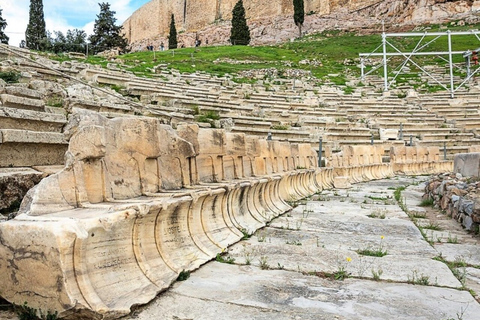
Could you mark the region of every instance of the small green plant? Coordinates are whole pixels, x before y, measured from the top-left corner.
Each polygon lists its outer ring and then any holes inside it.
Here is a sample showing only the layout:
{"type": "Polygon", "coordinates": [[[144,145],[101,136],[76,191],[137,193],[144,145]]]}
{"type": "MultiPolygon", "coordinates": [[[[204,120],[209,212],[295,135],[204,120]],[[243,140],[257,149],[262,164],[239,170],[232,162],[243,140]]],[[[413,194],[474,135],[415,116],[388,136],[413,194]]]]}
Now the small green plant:
{"type": "Polygon", "coordinates": [[[263,230],[264,231],[259,231],[257,234],[257,238],[258,242],[264,242],[266,240],[267,236],[267,232],[263,230]]]}
{"type": "Polygon", "coordinates": [[[371,214],[367,215],[367,217],[372,218],[385,219],[387,211],[386,209],[375,209],[371,214]]]}
{"type": "Polygon", "coordinates": [[[408,283],[416,285],[429,285],[429,276],[423,274],[419,275],[418,274],[417,270],[413,270],[412,273],[412,277],[408,276],[407,280],[407,284],[408,283]]]}
{"type": "Polygon", "coordinates": [[[9,71],[7,72],[0,72],[0,79],[3,79],[5,82],[10,83],[17,83],[20,77],[20,73],[18,73],[13,71],[9,71]]]}
{"type": "Polygon", "coordinates": [[[379,281],[380,280],[382,273],[383,275],[383,271],[380,267],[378,270],[376,270],[372,268],[371,270],[372,276],[375,281],[379,281]]]}
{"type": "Polygon", "coordinates": [[[308,217],[312,212],[313,214],[313,210],[309,209],[304,209],[302,214],[302,218],[308,218],[308,217]]]}
{"type": "Polygon", "coordinates": [[[239,230],[242,232],[243,236],[241,240],[245,240],[250,238],[253,235],[249,233],[248,230],[244,229],[239,230]]]}
{"type": "Polygon", "coordinates": [[[387,250],[385,249],[383,244],[384,236],[381,236],[381,239],[378,248],[376,248],[368,247],[364,249],[360,249],[356,251],[358,254],[366,256],[381,257],[382,257],[388,254],[387,250]]]}
{"type": "Polygon", "coordinates": [[[424,213],[418,212],[413,212],[409,214],[410,218],[415,219],[425,219],[426,217],[426,213],[422,212],[424,213]]]}
{"type": "Polygon", "coordinates": [[[421,227],[424,229],[434,230],[437,231],[441,231],[443,230],[441,226],[436,222],[432,222],[430,221],[428,225],[421,227]]]}
{"type": "Polygon", "coordinates": [[[270,129],[275,130],[288,130],[289,128],[289,126],[285,125],[272,125],[270,128],[270,129]]]}
{"type": "Polygon", "coordinates": [[[277,267],[279,270],[283,270],[284,269],[284,265],[283,265],[279,263],[277,263],[277,267]]]}
{"type": "Polygon", "coordinates": [[[260,268],[263,270],[268,270],[270,267],[268,263],[268,257],[266,256],[262,256],[259,258],[260,268]]]}
{"type": "Polygon", "coordinates": [[[24,302],[24,304],[19,306],[20,305],[14,305],[14,309],[16,313],[18,316],[19,320],[54,320],[58,319],[58,313],[56,310],[53,314],[50,310],[45,315],[40,309],[38,310],[34,308],[28,306],[27,302],[24,302]]]}
{"type": "Polygon", "coordinates": [[[221,253],[217,253],[216,257],[216,261],[221,263],[234,264],[235,260],[235,258],[228,256],[226,251],[225,251],[221,253]]]}
{"type": "Polygon", "coordinates": [[[54,96],[47,99],[46,104],[48,106],[59,108],[63,107],[63,102],[64,102],[62,97],[54,96]]]}
{"type": "Polygon", "coordinates": [[[219,120],[220,118],[220,116],[218,112],[216,111],[208,110],[196,116],[196,121],[199,122],[211,123],[215,120],[219,120]]]}
{"type": "Polygon", "coordinates": [[[401,186],[397,188],[396,188],[394,192],[394,197],[397,202],[400,202],[401,200],[401,196],[402,190],[403,192],[406,188],[405,186],[401,186]]]}
{"type": "Polygon", "coordinates": [[[246,245],[244,242],[243,247],[243,253],[246,265],[250,265],[251,263],[254,251],[252,248],[252,250],[248,250],[246,245]]]}
{"type": "Polygon", "coordinates": [[[434,199],[430,197],[429,198],[423,199],[419,205],[419,206],[424,207],[433,207],[434,205],[434,199]]]}
{"type": "Polygon", "coordinates": [[[187,280],[190,276],[190,271],[186,270],[182,270],[177,278],[177,281],[183,281],[187,280]]]}
{"type": "Polygon", "coordinates": [[[447,240],[447,243],[456,244],[458,243],[458,239],[456,235],[453,238],[452,236],[450,232],[449,232],[447,240]]]}
{"type": "Polygon", "coordinates": [[[303,244],[298,240],[287,240],[286,243],[288,245],[295,245],[300,246],[303,244]]]}

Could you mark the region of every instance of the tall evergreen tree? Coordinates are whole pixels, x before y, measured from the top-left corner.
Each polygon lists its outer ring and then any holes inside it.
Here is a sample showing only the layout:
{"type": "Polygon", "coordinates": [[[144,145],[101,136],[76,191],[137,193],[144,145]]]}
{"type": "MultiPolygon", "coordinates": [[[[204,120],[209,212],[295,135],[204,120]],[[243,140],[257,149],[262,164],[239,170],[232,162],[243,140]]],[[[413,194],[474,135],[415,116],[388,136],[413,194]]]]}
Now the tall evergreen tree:
{"type": "Polygon", "coordinates": [[[246,21],[245,15],[245,11],[242,0],[239,0],[234,7],[232,14],[232,23],[230,41],[233,45],[248,45],[250,41],[250,33],[249,28],[246,21]]]}
{"type": "Polygon", "coordinates": [[[45,23],[44,17],[43,4],[43,0],[30,0],[29,22],[25,34],[26,46],[31,49],[41,50],[45,50],[48,42],[45,23]]]}
{"type": "Polygon", "coordinates": [[[122,51],[124,51],[128,44],[127,40],[121,32],[123,27],[114,25],[117,19],[114,16],[117,12],[110,10],[110,3],[99,3],[100,11],[95,21],[93,34],[89,38],[91,45],[91,50],[95,53],[114,48],[118,48],[122,51]]]}
{"type": "Polygon", "coordinates": [[[7,24],[6,20],[2,18],[2,9],[0,9],[0,43],[7,44],[8,44],[9,40],[9,38],[4,32],[5,27],[6,29],[7,24]]]}
{"type": "Polygon", "coordinates": [[[171,19],[170,29],[169,36],[169,49],[176,49],[178,45],[177,42],[177,33],[176,29],[175,22],[174,14],[172,12],[171,19]]]}
{"type": "Polygon", "coordinates": [[[294,21],[297,26],[299,29],[299,37],[303,36],[302,35],[302,25],[303,27],[305,13],[304,12],[304,0],[293,0],[294,12],[294,21]]]}

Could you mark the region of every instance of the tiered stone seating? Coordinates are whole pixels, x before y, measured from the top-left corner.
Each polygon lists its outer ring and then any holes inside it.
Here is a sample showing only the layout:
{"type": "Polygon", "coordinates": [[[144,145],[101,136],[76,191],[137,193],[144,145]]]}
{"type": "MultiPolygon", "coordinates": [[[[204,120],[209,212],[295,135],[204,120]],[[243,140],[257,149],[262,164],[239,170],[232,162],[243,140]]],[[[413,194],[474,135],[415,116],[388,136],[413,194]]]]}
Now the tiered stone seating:
{"type": "Polygon", "coordinates": [[[67,142],[63,136],[62,129],[67,121],[65,114],[45,112],[45,104],[40,93],[21,85],[19,86],[6,86],[3,90],[0,86],[0,167],[15,167],[30,166],[59,165],[64,163],[64,156],[67,146],[67,142]]]}

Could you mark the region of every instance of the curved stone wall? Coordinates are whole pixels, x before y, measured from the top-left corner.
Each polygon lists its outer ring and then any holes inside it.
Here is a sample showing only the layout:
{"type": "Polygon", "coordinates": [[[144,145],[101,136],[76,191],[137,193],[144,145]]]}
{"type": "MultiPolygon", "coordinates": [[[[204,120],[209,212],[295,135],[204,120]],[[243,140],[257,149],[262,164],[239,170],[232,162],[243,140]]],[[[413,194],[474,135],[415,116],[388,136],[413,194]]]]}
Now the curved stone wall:
{"type": "MultiPolygon", "coordinates": [[[[250,234],[277,216],[291,209],[288,203],[332,187],[337,177],[344,177],[350,183],[390,177],[394,174],[394,164],[381,163],[383,149],[373,146],[347,146],[331,160],[333,167],[317,168],[316,152],[307,144],[294,144],[265,140],[217,129],[203,129],[191,124],[180,125],[176,131],[153,118],[128,117],[109,120],[93,112],[77,110],[66,131],[71,134],[65,169],[41,181],[22,202],[21,213],[14,219],[0,224],[0,277],[3,282],[0,288],[0,295],[13,303],[23,304],[26,300],[31,307],[58,311],[64,317],[77,318],[79,312],[108,319],[129,313],[131,306],[146,303],[171,285],[183,270],[192,270],[212,259],[230,245],[240,240],[246,232],[250,234]]],[[[441,168],[430,165],[431,172],[441,168]]]]}

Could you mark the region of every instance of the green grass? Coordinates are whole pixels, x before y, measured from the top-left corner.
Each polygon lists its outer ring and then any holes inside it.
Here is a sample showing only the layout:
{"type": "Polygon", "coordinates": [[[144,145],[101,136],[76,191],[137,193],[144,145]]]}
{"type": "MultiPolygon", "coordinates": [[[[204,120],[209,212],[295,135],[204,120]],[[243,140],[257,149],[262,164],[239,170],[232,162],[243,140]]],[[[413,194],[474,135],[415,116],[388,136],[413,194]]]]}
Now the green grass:
{"type": "Polygon", "coordinates": [[[7,83],[16,83],[19,81],[20,75],[19,73],[11,71],[7,71],[9,72],[0,72],[0,79],[4,80],[7,83]]]}
{"type": "Polygon", "coordinates": [[[399,186],[401,187],[396,188],[394,192],[394,197],[397,202],[399,202],[401,199],[401,195],[402,191],[403,191],[407,188],[404,186],[399,186]]]}
{"type": "Polygon", "coordinates": [[[388,254],[387,250],[377,249],[376,250],[370,249],[363,249],[361,250],[357,250],[357,253],[361,255],[367,256],[382,257],[388,254]]]}
{"type": "Polygon", "coordinates": [[[429,197],[430,198],[423,199],[419,205],[419,206],[424,207],[433,207],[434,205],[434,199],[429,197]]]}
{"type": "MultiPolygon", "coordinates": [[[[328,81],[337,85],[345,86],[348,76],[360,77],[360,70],[357,66],[359,62],[359,53],[370,53],[381,44],[381,34],[366,35],[336,30],[331,30],[307,36],[292,42],[287,42],[276,45],[252,46],[207,46],[196,48],[183,48],[158,52],[144,51],[125,54],[118,57],[117,62],[119,66],[140,76],[151,77],[157,76],[152,71],[160,64],[168,65],[165,70],[177,70],[183,73],[203,72],[217,76],[232,75],[233,81],[241,83],[254,83],[258,79],[251,79],[240,76],[239,72],[247,70],[273,68],[277,69],[281,78],[287,69],[300,69],[311,72],[313,76],[324,82],[328,81]],[[306,64],[300,64],[301,60],[322,61],[320,65],[306,64]],[[235,63],[237,60],[249,63],[235,63]]],[[[418,89],[429,92],[443,90],[442,86],[434,85],[430,86],[418,76],[419,69],[414,64],[410,64],[411,73],[399,75],[396,80],[398,86],[413,80],[418,89]]],[[[474,35],[452,37],[452,50],[457,51],[464,51],[472,48],[472,43],[478,42],[474,35]]],[[[387,39],[398,48],[406,52],[411,51],[415,48],[420,37],[392,38],[387,39]]],[[[428,45],[424,51],[445,51],[447,47],[447,37],[445,36],[428,45]]],[[[445,62],[435,57],[415,57],[415,61],[420,65],[431,64],[438,64],[445,65],[445,62]]],[[[109,63],[105,58],[96,56],[89,56],[85,62],[105,66],[109,63]]],[[[450,27],[453,30],[469,30],[479,28],[480,24],[450,27]]],[[[390,66],[396,66],[404,61],[402,57],[392,57],[390,66]]],[[[463,63],[462,55],[454,55],[454,63],[463,63]]],[[[430,31],[438,30],[443,26],[437,25],[428,25],[430,31]]],[[[353,88],[346,86],[343,91],[347,94],[353,93],[353,88]]],[[[423,39],[422,45],[432,40],[434,36],[428,36],[423,39]]],[[[66,56],[58,55],[57,60],[69,60],[66,56]]],[[[372,74],[381,75],[383,71],[381,67],[372,74]]],[[[371,70],[372,66],[366,66],[366,72],[371,70]]],[[[395,52],[391,47],[387,52],[395,52]]],[[[393,67],[389,76],[393,76],[393,67]]]]}

